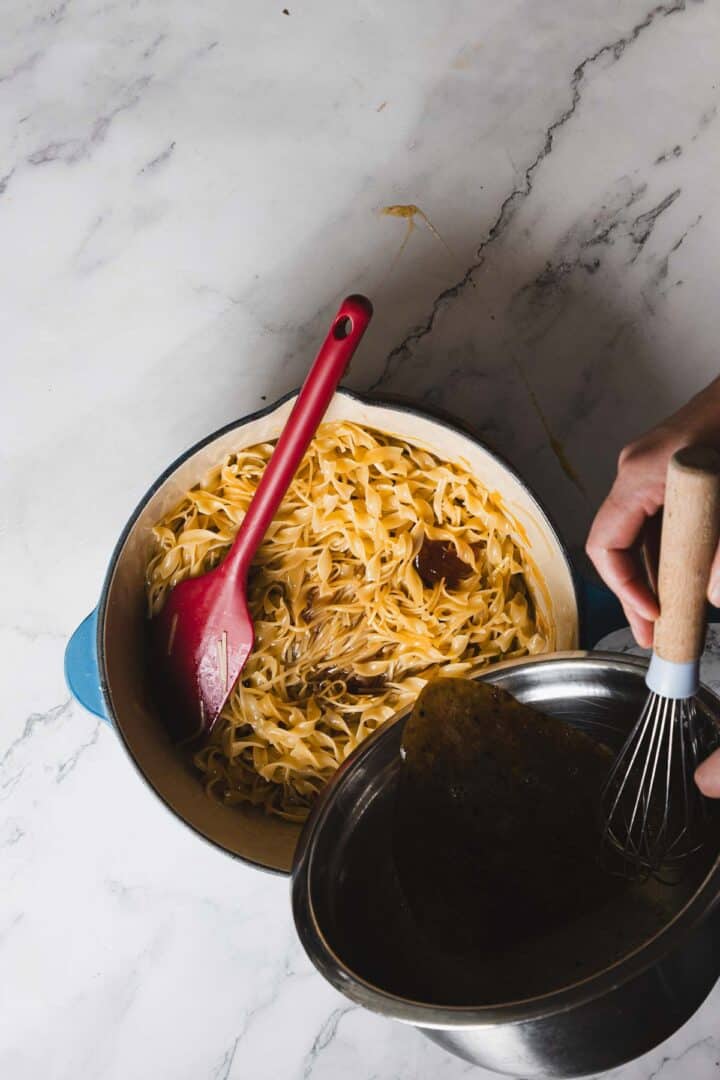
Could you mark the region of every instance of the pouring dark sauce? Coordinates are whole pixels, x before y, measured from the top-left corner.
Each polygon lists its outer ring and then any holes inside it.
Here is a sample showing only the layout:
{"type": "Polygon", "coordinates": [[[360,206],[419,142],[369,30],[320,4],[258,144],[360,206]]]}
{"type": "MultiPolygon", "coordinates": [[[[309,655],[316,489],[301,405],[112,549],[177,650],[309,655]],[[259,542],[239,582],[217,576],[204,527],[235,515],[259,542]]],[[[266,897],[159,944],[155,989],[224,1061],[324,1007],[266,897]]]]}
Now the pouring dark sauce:
{"type": "Polygon", "coordinates": [[[416,919],[426,935],[443,942],[445,950],[494,949],[498,940],[527,940],[546,934],[570,917],[599,908],[625,884],[605,871],[599,861],[596,801],[613,757],[608,749],[571,726],[542,715],[498,687],[470,680],[441,679],[427,685],[403,731],[403,762],[396,804],[394,850],[400,882],[416,919]]]}
{"type": "Polygon", "coordinates": [[[656,882],[632,883],[610,872],[601,859],[597,801],[612,758],[612,750],[570,724],[545,716],[493,685],[462,679],[440,679],[426,686],[403,730],[403,755],[391,798],[373,803],[348,844],[335,907],[339,951],[358,974],[393,994],[437,1004],[486,1004],[522,999],[569,985],[605,968],[663,927],[681,896],[656,882]]]}

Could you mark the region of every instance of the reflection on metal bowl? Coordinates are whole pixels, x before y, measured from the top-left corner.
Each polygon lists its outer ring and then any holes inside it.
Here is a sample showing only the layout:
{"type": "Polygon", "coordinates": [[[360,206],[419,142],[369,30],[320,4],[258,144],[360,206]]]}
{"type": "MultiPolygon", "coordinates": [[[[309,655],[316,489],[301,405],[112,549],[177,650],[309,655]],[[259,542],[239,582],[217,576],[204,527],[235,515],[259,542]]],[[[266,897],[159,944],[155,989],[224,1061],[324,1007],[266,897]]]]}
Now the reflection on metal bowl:
{"type": "MultiPolygon", "coordinates": [[[[510,1001],[496,1000],[486,986],[481,1003],[422,1001],[388,990],[374,977],[365,957],[358,964],[359,946],[343,928],[339,884],[348,877],[366,882],[366,906],[385,903],[390,915],[401,901],[373,895],[373,887],[389,880],[382,867],[397,775],[403,722],[402,717],[375,734],[352,755],[326,788],[302,835],[293,872],[293,902],[296,925],[304,947],[321,973],[351,1000],[382,1014],[415,1025],[446,1049],[471,1062],[513,1077],[579,1077],[613,1068],[648,1051],[676,1031],[702,1003],[720,974],[720,913],[717,902],[720,889],[720,831],[681,885],[662,894],[660,907],[648,921],[636,922],[632,937],[613,958],[596,948],[598,966],[580,982],[548,964],[546,988],[539,990],[544,972],[532,971],[527,992],[510,1001]]],[[[643,659],[609,654],[573,653],[500,664],[483,676],[543,712],[568,721],[615,745],[635,720],[646,694],[643,659]]],[[[716,724],[720,721],[720,700],[703,687],[698,704],[716,724]]],[[[422,964],[422,951],[416,952],[414,962],[422,964]]],[[[394,927],[384,928],[392,939],[394,927]]]]}

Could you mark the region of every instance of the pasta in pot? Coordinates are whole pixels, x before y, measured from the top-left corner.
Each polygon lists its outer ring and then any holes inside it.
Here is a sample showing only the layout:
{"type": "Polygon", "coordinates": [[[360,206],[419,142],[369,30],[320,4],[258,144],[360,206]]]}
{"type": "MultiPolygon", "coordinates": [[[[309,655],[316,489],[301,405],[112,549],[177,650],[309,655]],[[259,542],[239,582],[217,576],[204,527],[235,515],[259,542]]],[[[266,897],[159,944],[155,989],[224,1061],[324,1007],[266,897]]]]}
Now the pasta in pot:
{"type": "MultiPolygon", "coordinates": [[[[496,496],[485,490],[464,465],[452,463],[404,440],[340,420],[321,425],[254,560],[248,584],[248,601],[256,632],[255,647],[216,725],[194,757],[209,794],[227,803],[248,802],[292,820],[303,821],[318,791],[341,763],[365,737],[414,700],[432,674],[467,675],[496,660],[548,651],[552,635],[535,608],[528,560],[514,537],[515,527],[496,496]]],[[[146,571],[149,615],[158,613],[170,588],[186,577],[199,575],[216,566],[230,547],[274,446],[269,442],[232,454],[154,528],[158,548],[146,571]]]]}

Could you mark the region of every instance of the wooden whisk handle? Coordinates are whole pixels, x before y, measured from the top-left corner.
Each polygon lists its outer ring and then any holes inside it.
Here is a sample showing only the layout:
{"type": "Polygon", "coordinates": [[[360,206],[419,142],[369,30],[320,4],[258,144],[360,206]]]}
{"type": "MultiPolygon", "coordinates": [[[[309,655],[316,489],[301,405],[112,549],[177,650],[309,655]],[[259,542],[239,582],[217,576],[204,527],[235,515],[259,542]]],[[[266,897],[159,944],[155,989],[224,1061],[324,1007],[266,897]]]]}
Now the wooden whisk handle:
{"type": "Polygon", "coordinates": [[[668,468],[661,541],[658,582],[660,616],[655,625],[654,636],[654,652],[663,660],[681,663],[696,661],[702,654],[706,630],[706,595],[710,571],[720,533],[720,453],[713,449],[701,447],[688,447],[678,451],[671,459],[668,468]]]}

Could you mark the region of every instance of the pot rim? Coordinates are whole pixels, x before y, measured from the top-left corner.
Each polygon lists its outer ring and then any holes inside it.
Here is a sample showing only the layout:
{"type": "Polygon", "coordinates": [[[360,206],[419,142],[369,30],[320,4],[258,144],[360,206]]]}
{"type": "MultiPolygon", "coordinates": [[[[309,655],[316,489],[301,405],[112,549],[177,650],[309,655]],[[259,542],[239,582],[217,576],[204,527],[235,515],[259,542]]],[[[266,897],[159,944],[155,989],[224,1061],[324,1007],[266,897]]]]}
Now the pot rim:
{"type": "MultiPolygon", "coordinates": [[[[155,789],[131,751],[115,715],[107,675],[105,647],[105,625],[110,587],[125,544],[138,518],[149,501],[161,487],[186,460],[222,436],[272,414],[298,395],[300,389],[296,387],[260,409],[227,423],[185,449],[163,470],[138,501],[128,518],[112,551],[104,578],[97,608],[96,646],[100,687],[106,712],[136,772],[158,797],[168,811],[179,817],[155,789]]],[[[579,600],[577,584],[568,550],[553,519],[535,493],[512,465],[499,453],[465,425],[441,410],[434,411],[414,404],[409,400],[399,397],[368,394],[338,386],[334,396],[346,397],[368,407],[377,407],[425,418],[437,425],[468,439],[496,459],[520,484],[539,513],[547,523],[569,575],[574,603],[576,624],[579,631],[579,600]]],[[[180,819],[196,835],[216,849],[247,865],[279,876],[288,877],[290,872],[270,866],[258,860],[233,852],[201,831],[184,818],[180,819]]]]}
{"type": "MultiPolygon", "coordinates": [[[[314,907],[309,885],[316,846],[313,842],[329,809],[335,791],[345,775],[395,723],[410,712],[408,708],[371,734],[340,767],[322,791],[302,832],[296,851],[292,874],[292,901],[295,926],[305,951],[321,974],[337,989],[364,1007],[403,1022],[430,1029],[490,1027],[542,1020],[591,1003],[633,980],[664,959],[707,917],[720,898],[720,854],[690,899],[655,935],[606,969],[579,982],[550,993],[513,1002],[483,1006],[439,1006],[401,997],[382,990],[352,971],[335,952],[322,931],[314,907]]],[[[543,654],[498,663],[478,678],[489,678],[504,670],[537,664],[576,662],[595,665],[612,663],[622,670],[645,672],[648,662],[646,658],[623,653],[578,650],[543,654]]],[[[719,701],[713,691],[702,684],[698,697],[719,701]]]]}

